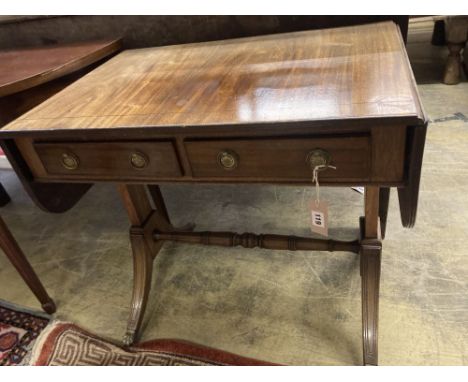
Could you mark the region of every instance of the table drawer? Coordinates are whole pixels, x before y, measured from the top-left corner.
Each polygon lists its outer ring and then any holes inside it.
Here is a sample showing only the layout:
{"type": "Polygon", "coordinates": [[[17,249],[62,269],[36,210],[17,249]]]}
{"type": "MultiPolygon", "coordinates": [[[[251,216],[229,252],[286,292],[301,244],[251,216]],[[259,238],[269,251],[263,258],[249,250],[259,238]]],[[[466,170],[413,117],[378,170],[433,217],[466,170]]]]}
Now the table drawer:
{"type": "Polygon", "coordinates": [[[260,180],[312,180],[312,169],[309,161],[312,155],[319,153],[328,156],[331,164],[336,166],[336,170],[329,169],[320,173],[320,179],[325,179],[330,182],[365,181],[369,180],[371,171],[371,144],[369,135],[295,138],[244,139],[210,140],[187,141],[185,145],[188,157],[191,165],[193,176],[197,178],[256,178],[260,180]]]}
{"type": "Polygon", "coordinates": [[[83,143],[69,142],[47,142],[34,143],[34,147],[47,173],[51,175],[64,175],[68,178],[85,176],[89,178],[104,179],[136,179],[158,177],[170,177],[181,176],[181,170],[173,143],[169,141],[152,141],[148,142],[128,141],[126,142],[89,142],[83,143]]]}

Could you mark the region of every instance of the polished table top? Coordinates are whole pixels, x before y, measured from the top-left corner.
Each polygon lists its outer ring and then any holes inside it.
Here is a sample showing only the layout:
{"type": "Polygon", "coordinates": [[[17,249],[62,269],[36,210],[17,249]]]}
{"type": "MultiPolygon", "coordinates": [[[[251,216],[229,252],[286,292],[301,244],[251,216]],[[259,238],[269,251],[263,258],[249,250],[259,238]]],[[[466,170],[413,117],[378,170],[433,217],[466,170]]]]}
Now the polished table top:
{"type": "Polygon", "coordinates": [[[376,120],[389,120],[393,123],[418,125],[424,122],[424,116],[401,36],[397,26],[390,22],[359,26],[290,33],[211,42],[124,51],[61,92],[4,128],[4,132],[36,134],[53,130],[98,129],[129,129],[140,127],[251,125],[269,123],[286,123],[306,121],[312,126],[323,121],[376,120]]]}
{"type": "Polygon", "coordinates": [[[2,97],[19,92],[50,81],[63,76],[87,66],[105,57],[118,50],[120,46],[120,40],[104,40],[100,41],[83,42],[71,44],[61,44],[28,48],[20,48],[12,50],[0,50],[0,97],[2,97]]]}

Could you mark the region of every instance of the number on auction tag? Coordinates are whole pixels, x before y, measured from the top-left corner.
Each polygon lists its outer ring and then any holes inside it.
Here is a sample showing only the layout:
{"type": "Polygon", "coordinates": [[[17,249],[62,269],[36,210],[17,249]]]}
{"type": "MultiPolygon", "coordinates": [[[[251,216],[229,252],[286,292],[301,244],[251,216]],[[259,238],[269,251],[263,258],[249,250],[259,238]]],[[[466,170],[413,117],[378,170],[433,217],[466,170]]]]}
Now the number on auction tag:
{"type": "Polygon", "coordinates": [[[324,224],[324,215],[322,212],[316,211],[312,211],[312,224],[317,227],[323,228],[324,224]]]}
{"type": "Polygon", "coordinates": [[[325,201],[321,201],[318,203],[315,201],[311,201],[310,205],[311,213],[311,231],[318,234],[328,237],[328,203],[325,201]]]}

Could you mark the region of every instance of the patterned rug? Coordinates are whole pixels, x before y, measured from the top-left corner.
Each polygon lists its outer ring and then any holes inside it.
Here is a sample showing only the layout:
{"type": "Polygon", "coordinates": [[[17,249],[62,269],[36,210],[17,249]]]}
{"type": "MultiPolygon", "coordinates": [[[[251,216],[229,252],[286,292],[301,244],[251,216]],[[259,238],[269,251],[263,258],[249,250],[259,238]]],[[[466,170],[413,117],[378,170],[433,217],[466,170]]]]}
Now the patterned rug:
{"type": "Polygon", "coordinates": [[[147,342],[125,349],[116,344],[98,337],[70,323],[57,322],[52,324],[43,332],[34,349],[30,365],[89,366],[105,366],[109,365],[136,366],[150,365],[155,366],[185,366],[232,365],[265,366],[273,364],[240,356],[234,354],[179,340],[155,340],[147,342]]]}
{"type": "Polygon", "coordinates": [[[50,316],[37,312],[33,312],[0,300],[0,366],[21,365],[28,364],[32,348],[38,336],[48,324],[50,320],[50,316]]]}

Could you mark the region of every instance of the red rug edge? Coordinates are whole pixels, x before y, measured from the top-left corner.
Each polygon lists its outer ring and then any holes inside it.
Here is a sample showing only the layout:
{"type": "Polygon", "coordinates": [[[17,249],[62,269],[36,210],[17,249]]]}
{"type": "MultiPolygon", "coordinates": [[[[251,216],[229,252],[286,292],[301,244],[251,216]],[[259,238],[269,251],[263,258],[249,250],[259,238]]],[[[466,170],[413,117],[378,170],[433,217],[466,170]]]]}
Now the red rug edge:
{"type": "Polygon", "coordinates": [[[232,366],[278,366],[280,365],[251,358],[241,356],[228,352],[193,343],[185,340],[169,339],[160,339],[147,341],[128,348],[125,348],[114,342],[101,338],[74,324],[70,323],[57,323],[55,327],[49,332],[43,340],[44,342],[36,359],[33,366],[47,366],[49,358],[52,352],[56,340],[65,330],[72,329],[79,331],[98,340],[109,342],[129,352],[147,351],[164,352],[179,355],[187,355],[202,360],[232,366]]]}

